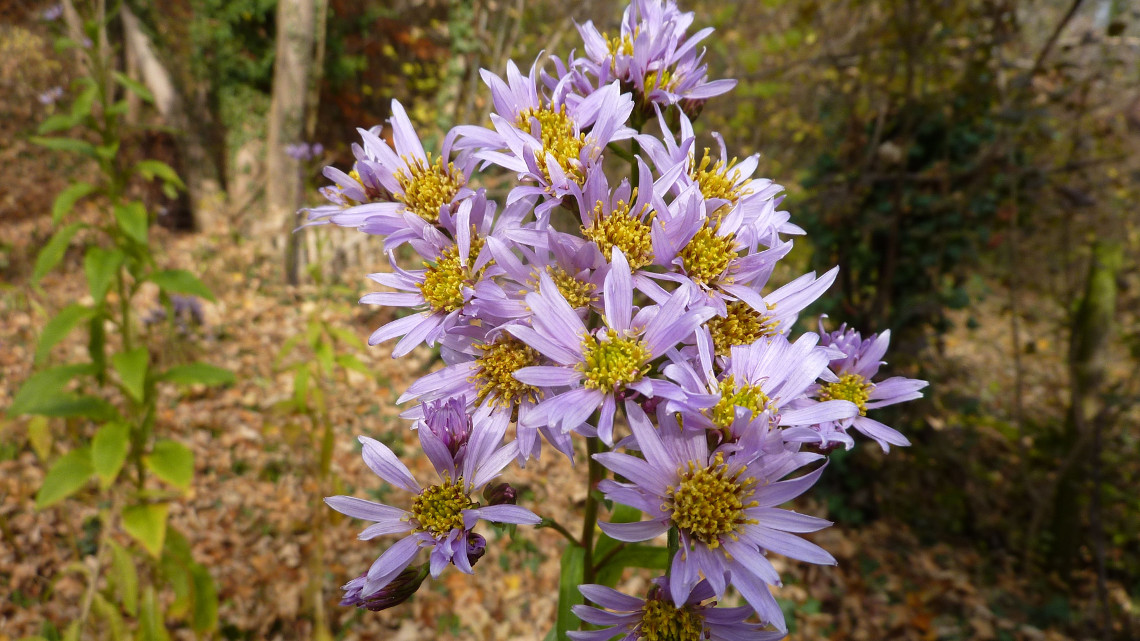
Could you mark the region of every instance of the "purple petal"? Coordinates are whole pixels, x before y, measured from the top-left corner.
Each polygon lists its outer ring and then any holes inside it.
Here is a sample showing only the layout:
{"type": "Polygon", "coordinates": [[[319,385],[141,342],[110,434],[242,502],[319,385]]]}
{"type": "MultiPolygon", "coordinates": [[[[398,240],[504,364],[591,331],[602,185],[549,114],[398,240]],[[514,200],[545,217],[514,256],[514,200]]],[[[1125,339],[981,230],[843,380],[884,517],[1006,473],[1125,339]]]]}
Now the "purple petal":
{"type": "Polygon", "coordinates": [[[408,469],[387,446],[369,437],[359,435],[358,439],[363,447],[363,458],[367,466],[375,473],[387,482],[413,493],[419,493],[421,488],[408,469]]]}
{"type": "Polygon", "coordinates": [[[658,521],[643,521],[628,523],[612,523],[601,521],[597,523],[604,533],[617,540],[627,542],[638,542],[655,538],[669,529],[669,523],[658,521]]]}
{"type": "Polygon", "coordinates": [[[509,523],[527,525],[535,525],[541,522],[541,519],[528,509],[515,505],[503,504],[482,507],[463,511],[465,528],[474,527],[476,521],[480,519],[500,523],[509,523]]]}

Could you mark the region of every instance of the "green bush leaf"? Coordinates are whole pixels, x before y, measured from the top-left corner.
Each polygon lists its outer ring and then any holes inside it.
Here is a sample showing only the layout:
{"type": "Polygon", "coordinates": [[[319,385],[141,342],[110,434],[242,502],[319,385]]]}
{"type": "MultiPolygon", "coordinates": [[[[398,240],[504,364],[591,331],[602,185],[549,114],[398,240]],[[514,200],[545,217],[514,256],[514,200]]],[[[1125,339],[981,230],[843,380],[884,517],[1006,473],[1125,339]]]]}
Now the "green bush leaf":
{"type": "Polygon", "coordinates": [[[41,123],[36,132],[42,135],[72,128],[79,122],[70,114],[58,113],[50,116],[41,123]]]}
{"type": "Polygon", "coordinates": [[[58,224],[62,217],[71,211],[71,210],[78,201],[96,191],[96,186],[86,182],[80,182],[70,185],[61,191],[54,201],[52,209],[52,219],[53,223],[58,224]]]}
{"type": "Polygon", "coordinates": [[[193,615],[191,621],[191,627],[199,636],[207,635],[216,629],[218,622],[218,601],[216,584],[207,568],[200,564],[195,563],[191,567],[191,573],[194,591],[193,600],[193,615]]]}
{"type": "Polygon", "coordinates": [[[58,137],[46,137],[34,136],[29,138],[30,142],[55,151],[67,151],[79,153],[91,157],[96,157],[96,147],[90,143],[78,139],[58,137]]]}
{"type": "Polygon", "coordinates": [[[112,540],[109,541],[112,551],[112,578],[123,609],[131,616],[137,616],[138,606],[138,592],[139,580],[138,571],[130,554],[127,550],[112,540]]]}
{"type": "Polygon", "coordinates": [[[54,417],[86,417],[97,421],[106,422],[121,418],[116,409],[105,401],[99,398],[91,396],[78,396],[70,394],[63,394],[58,396],[41,399],[28,409],[25,413],[54,417]]]}
{"type": "Polygon", "coordinates": [[[230,370],[203,363],[190,364],[172,367],[158,376],[156,380],[181,384],[194,384],[217,385],[232,383],[235,381],[235,376],[230,370]]]}
{"type": "Polygon", "coordinates": [[[130,427],[117,421],[106,424],[98,430],[92,442],[91,458],[95,474],[99,477],[101,489],[106,489],[112,484],[122,468],[127,456],[130,445],[130,427]]]}
{"type": "Polygon", "coordinates": [[[215,300],[212,293],[196,276],[185,270],[165,270],[150,274],[149,279],[167,292],[196,296],[211,301],[215,300]]]}
{"type": "Polygon", "coordinates": [[[123,528],[144,547],[146,551],[156,558],[161,555],[166,532],[166,523],[169,506],[165,504],[148,504],[131,506],[124,509],[122,515],[123,528]]]}
{"type": "Polygon", "coordinates": [[[123,253],[118,250],[108,250],[93,245],[88,250],[84,258],[84,269],[88,283],[89,290],[94,300],[96,305],[102,303],[117,271],[123,260],[123,253]]]}
{"type": "Polygon", "coordinates": [[[63,258],[72,239],[84,225],[76,221],[64,227],[57,232],[41,250],[36,260],[31,280],[32,284],[36,284],[49,272],[56,267],[63,258]]]}
{"type": "Polygon", "coordinates": [[[167,183],[171,184],[180,189],[186,189],[185,184],[174,169],[167,164],[161,161],[152,159],[148,159],[137,162],[133,170],[148,180],[160,179],[167,183]]]}
{"type": "Polygon", "coordinates": [[[133,399],[140,402],[144,399],[146,378],[149,358],[149,353],[146,347],[139,347],[127,352],[114,353],[111,358],[112,365],[119,375],[124,387],[133,399]]]}
{"type": "Polygon", "coordinates": [[[116,71],[113,74],[115,80],[127,89],[137,95],[143,100],[149,103],[153,103],[154,99],[153,95],[147,87],[141,83],[120,72],[116,71]]]}
{"type": "Polygon", "coordinates": [[[46,461],[50,454],[53,442],[53,438],[48,421],[46,417],[38,416],[33,418],[28,422],[27,437],[37,457],[42,461],[46,461]]]}
{"type": "Polygon", "coordinates": [[[138,637],[140,641],[169,641],[170,637],[167,631],[164,618],[157,605],[154,587],[149,585],[145,590],[140,609],[138,627],[138,637]]]}
{"type": "Polygon", "coordinates": [[[56,460],[46,475],[42,484],[36,496],[35,503],[37,510],[42,510],[62,500],[82,488],[87,482],[94,472],[91,461],[91,453],[88,448],[82,447],[71,451],[56,460]]]}
{"type": "Polygon", "coordinates": [[[35,408],[45,403],[55,396],[65,395],[63,389],[69,381],[79,376],[93,373],[93,367],[89,364],[70,364],[47,369],[34,374],[26,380],[15,395],[7,412],[12,417],[24,414],[36,414],[35,408]]]}
{"type": "Polygon", "coordinates": [[[71,116],[78,123],[91,114],[98,94],[99,88],[95,82],[89,82],[85,88],[77,95],[71,106],[71,116]]]}
{"type": "Polygon", "coordinates": [[[115,205],[113,212],[119,227],[128,237],[142,245],[146,245],[148,241],[148,216],[145,208],[140,201],[132,201],[124,205],[115,205]]]}
{"type": "Polygon", "coordinates": [[[112,641],[122,641],[125,637],[125,625],[121,614],[118,608],[113,605],[100,593],[95,592],[93,602],[93,611],[108,624],[108,638],[112,641]]]}
{"type": "Polygon", "coordinates": [[[192,451],[181,443],[171,440],[159,440],[155,444],[151,453],[144,458],[144,463],[154,474],[162,480],[184,490],[188,488],[192,482],[194,470],[194,457],[192,451]]]}
{"type": "Polygon", "coordinates": [[[34,358],[34,362],[37,366],[42,364],[48,357],[52,348],[65,338],[76,326],[90,318],[94,313],[94,309],[77,303],[73,303],[64,308],[45,325],[38,342],[34,358]]]}
{"type": "Polygon", "coordinates": [[[579,622],[578,617],[572,613],[572,606],[584,603],[584,598],[579,591],[578,587],[583,575],[585,549],[580,546],[568,544],[563,553],[561,561],[561,573],[559,583],[559,595],[554,639],[567,639],[566,631],[577,629],[579,622]]]}

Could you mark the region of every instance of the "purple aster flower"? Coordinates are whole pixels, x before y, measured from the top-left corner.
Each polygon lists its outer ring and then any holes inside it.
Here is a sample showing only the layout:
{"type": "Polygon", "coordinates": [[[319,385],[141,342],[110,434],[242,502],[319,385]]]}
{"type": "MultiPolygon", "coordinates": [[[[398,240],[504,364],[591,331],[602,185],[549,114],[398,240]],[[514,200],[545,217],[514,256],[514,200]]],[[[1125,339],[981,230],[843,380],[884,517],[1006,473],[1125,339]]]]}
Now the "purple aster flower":
{"type": "Polygon", "coordinates": [[[608,626],[598,630],[569,632],[568,636],[575,641],[606,641],[615,637],[621,641],[637,641],[647,639],[663,639],[725,641],[748,639],[754,641],[778,641],[785,634],[772,631],[763,631],[760,626],[746,621],[754,611],[750,607],[716,608],[716,601],[708,602],[716,596],[706,580],[700,581],[681,605],[675,605],[665,576],[654,580],[645,599],[633,597],[601,585],[587,584],[579,586],[580,593],[600,608],[581,605],[573,606],[573,611],[582,621],[598,626],[608,626]]]}
{"type": "Polygon", "coordinates": [[[533,312],[532,327],[508,326],[507,331],[554,361],[557,365],[528,367],[514,372],[518,380],[540,388],[565,390],[542,401],[529,416],[531,425],[547,425],[565,432],[577,430],[587,433],[580,428],[594,411],[600,409],[597,433],[607,445],[612,445],[613,420],[618,396],[632,389],[650,398],[675,386],[648,376],[653,361],[688,336],[714,312],[707,307],[688,309],[688,298],[683,291],[674,294],[662,305],[642,309],[634,316],[632,278],[629,265],[622,251],[615,246],[604,286],[604,326],[593,332],[589,331],[546,274],[540,274],[540,293],[529,293],[525,299],[533,312]]]}
{"type": "MultiPolygon", "coordinates": [[[[829,521],[776,508],[803,493],[817,481],[825,466],[793,480],[781,481],[765,457],[750,456],[720,449],[709,452],[704,433],[669,429],[668,422],[656,429],[638,405],[625,403],[631,429],[644,458],[616,452],[595,453],[594,458],[629,482],[603,481],[599,486],[608,499],[637,508],[649,516],[649,520],[630,523],[598,523],[604,532],[615,539],[628,542],[646,541],[677,527],[681,550],[673,558],[668,579],[673,605],[682,608],[704,576],[715,595],[721,596],[731,583],[764,621],[786,632],[783,614],[767,586],[780,584],[778,574],[763,552],[768,551],[811,563],[835,564],[834,558],[822,548],[795,535],[828,527],[829,521]]],[[[776,469],[786,470],[782,460],[776,469]]]]}
{"type": "Polygon", "coordinates": [[[455,132],[450,132],[444,139],[441,156],[435,157],[425,150],[404,109],[398,101],[393,100],[391,105],[394,148],[380,138],[381,128],[358,129],[364,145],[352,145],[356,161],[352,171],[347,173],[330,166],[325,168],[324,175],[336,184],[321,191],[332,204],[309,209],[309,224],[331,223],[347,227],[359,228],[367,233],[398,236],[387,241],[387,246],[403,241],[398,232],[408,232],[412,217],[430,225],[439,224],[452,215],[459,202],[473,194],[466,186],[475,163],[473,159],[463,158],[451,163],[451,150],[455,132]]]}
{"type": "Polygon", "coordinates": [[[793,427],[851,418],[859,411],[853,403],[840,399],[816,402],[807,398],[807,392],[827,368],[829,351],[816,345],[819,338],[815,333],[805,333],[793,344],[781,335],[759,340],[749,345],[733,346],[721,374],[714,374],[714,357],[711,342],[706,337],[698,339],[698,358],[694,363],[677,359],[663,370],[665,375],[677,382],[685,393],[667,405],[672,410],[685,410],[685,425],[720,432],[723,441],[737,441],[742,434],[741,427],[766,412],[774,426],[793,427]]]}
{"type": "Polygon", "coordinates": [[[603,86],[584,97],[570,94],[566,84],[559,85],[548,97],[539,92],[534,66],[529,76],[523,76],[513,62],[508,63],[507,82],[484,69],[481,76],[491,89],[495,112],[490,115],[495,130],[474,126],[458,126],[455,131],[464,137],[457,145],[464,149],[475,149],[477,158],[518,173],[519,179],[528,183],[513,188],[507,198],[508,205],[521,198],[548,197],[534,211],[544,227],[550,210],[560,204],[562,198],[573,193],[573,186],[581,186],[600,163],[604,148],[611,142],[632,137],[634,131],[623,125],[634,107],[629,95],[620,93],[617,83],[603,86]]]}
{"type": "Polygon", "coordinates": [[[737,82],[730,79],[708,82],[707,67],[703,62],[704,51],[697,51],[697,44],[713,32],[712,28],[703,29],[686,39],[686,32],[693,21],[693,12],[681,13],[674,2],[658,0],[633,0],[625,11],[619,36],[611,38],[598,31],[590,21],[578,28],[584,42],[586,57],[576,62],[576,66],[601,83],[616,79],[633,86],[639,103],[646,115],[652,115],[651,104],[670,105],[685,101],[702,104],[707,99],[731,90],[737,82]]]}
{"type": "Polygon", "coordinates": [[[850,329],[844,324],[835,332],[823,334],[822,344],[840,352],[843,356],[830,360],[830,367],[821,374],[823,382],[813,391],[819,399],[845,399],[858,406],[858,415],[844,419],[820,422],[814,429],[818,431],[817,437],[825,448],[835,443],[843,443],[849,450],[854,443],[846,433],[852,427],[878,443],[886,453],[891,446],[910,446],[909,440],[897,430],[867,416],[866,411],[923,397],[920,391],[928,385],[927,381],[895,376],[876,382],[872,380],[877,374],[890,341],[890,330],[863,339],[859,332],[850,329]]]}
{"type": "Polygon", "coordinates": [[[432,345],[447,333],[465,321],[464,314],[481,283],[489,277],[491,257],[484,240],[469,223],[472,207],[479,208],[481,193],[474,198],[465,200],[460,204],[456,229],[457,242],[453,243],[436,230],[428,230],[431,240],[412,244],[426,259],[422,270],[402,270],[389,249],[389,259],[394,271],[368,275],[373,281],[402,291],[396,292],[373,292],[362,297],[360,303],[417,308],[422,311],[393,321],[377,329],[369,339],[369,344],[374,345],[399,336],[404,337],[393,349],[393,358],[402,356],[421,343],[432,345]]]}
{"type": "Polygon", "coordinates": [[[40,15],[41,19],[45,21],[54,21],[59,19],[63,14],[64,9],[62,3],[56,3],[43,10],[40,15]]]}
{"type": "Polygon", "coordinates": [[[364,576],[345,585],[346,597],[359,604],[368,602],[404,573],[422,549],[429,549],[429,567],[432,577],[437,577],[448,564],[454,564],[461,572],[472,573],[472,558],[477,560],[485,547],[485,540],[470,531],[480,519],[499,523],[536,524],[541,520],[526,508],[508,504],[482,506],[473,499],[515,456],[515,444],[499,447],[507,425],[503,420],[477,421],[467,443],[462,465],[457,465],[446,447],[424,447],[440,478],[438,484],[422,487],[390,449],[378,441],[361,435],[364,462],[387,483],[415,494],[410,511],[344,495],[324,499],[331,508],[349,516],[375,522],[358,536],[363,541],[387,534],[400,534],[404,536],[381,554],[364,576]]]}

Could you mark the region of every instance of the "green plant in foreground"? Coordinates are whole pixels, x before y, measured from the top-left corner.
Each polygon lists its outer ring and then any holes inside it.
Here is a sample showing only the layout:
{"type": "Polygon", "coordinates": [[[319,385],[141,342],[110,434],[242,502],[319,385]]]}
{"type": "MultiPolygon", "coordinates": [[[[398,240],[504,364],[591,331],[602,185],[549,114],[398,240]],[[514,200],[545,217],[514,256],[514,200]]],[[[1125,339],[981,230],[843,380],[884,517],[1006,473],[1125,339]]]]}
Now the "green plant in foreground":
{"type": "MultiPolygon", "coordinates": [[[[221,384],[234,381],[232,372],[206,363],[192,363],[163,368],[140,334],[134,299],[146,283],[154,283],[170,317],[172,294],[214,299],[209,289],[189,271],[162,268],[150,232],[155,217],[141,201],[129,199],[125,188],[132,179],[161,180],[168,195],[185,188],[175,171],[165,163],[150,159],[129,163],[121,149],[127,93],[153,103],[149,90],[113,68],[101,24],[90,20],[85,26],[92,46],[80,49],[87,73],[76,81],[70,110],[47,117],[32,141],[51,150],[76,154],[97,163],[99,180],[70,184],[54,201],[51,215],[57,230],[38,255],[31,280],[32,290],[42,294],[41,279],[60,264],[71,244],[81,239],[90,302],[74,302],[61,309],[44,327],[35,350],[36,372],[21,386],[8,410],[10,416],[30,415],[30,441],[45,461],[53,454],[47,418],[66,419],[72,448],[53,460],[34,501],[37,510],[46,510],[74,496],[97,507],[93,563],[72,563],[65,571],[79,572],[87,582],[79,617],[67,626],[64,637],[167,639],[171,622],[184,621],[198,637],[208,636],[217,626],[217,589],[207,567],[194,561],[187,539],[168,524],[169,507],[190,489],[194,473],[194,454],[183,442],[163,435],[156,415],[160,385],[221,384]],[[87,359],[51,366],[51,350],[81,326],[87,331],[87,359]],[[98,199],[101,215],[93,222],[72,219],[74,204],[85,198],[98,199]],[[60,133],[81,131],[88,135],[74,138],[60,133]],[[173,599],[162,598],[164,589],[172,593],[173,599]]],[[[73,41],[61,39],[61,47],[77,46],[73,41]]]]}

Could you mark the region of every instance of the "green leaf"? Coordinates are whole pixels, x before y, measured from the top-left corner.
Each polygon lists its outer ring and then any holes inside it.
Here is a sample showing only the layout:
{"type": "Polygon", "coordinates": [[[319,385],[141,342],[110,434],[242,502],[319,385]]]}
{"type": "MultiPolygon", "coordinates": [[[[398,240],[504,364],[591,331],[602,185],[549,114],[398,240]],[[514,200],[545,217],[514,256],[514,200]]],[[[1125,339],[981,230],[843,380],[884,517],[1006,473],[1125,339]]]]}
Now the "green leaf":
{"type": "Polygon", "coordinates": [[[153,103],[154,99],[153,95],[147,87],[141,83],[120,72],[116,71],[113,74],[115,80],[127,89],[137,95],[143,100],[149,103],[153,103]]]}
{"type": "Polygon", "coordinates": [[[28,421],[27,436],[29,441],[38,458],[42,461],[46,461],[51,452],[53,438],[48,421],[45,417],[37,416],[28,421]]]}
{"type": "Polygon", "coordinates": [[[85,141],[73,138],[33,136],[29,138],[30,142],[55,151],[67,151],[79,153],[91,157],[96,157],[96,149],[94,145],[85,141]]]}
{"type": "Polygon", "coordinates": [[[58,224],[62,217],[68,213],[78,201],[96,191],[96,186],[86,182],[79,182],[70,185],[61,191],[54,201],[52,209],[52,220],[54,224],[58,224]]]}
{"type": "Polygon", "coordinates": [[[36,496],[35,503],[37,510],[42,510],[66,498],[80,489],[86,484],[94,472],[91,461],[91,453],[89,448],[83,447],[71,451],[59,458],[48,471],[36,496]]]}
{"type": "Polygon", "coordinates": [[[356,371],[368,377],[374,376],[374,372],[369,369],[359,358],[352,354],[341,354],[336,357],[336,363],[345,370],[351,370],[356,371]]]}
{"type": "Polygon", "coordinates": [[[72,128],[79,122],[70,114],[58,113],[50,116],[41,123],[36,132],[42,135],[72,128]]]}
{"type": "Polygon", "coordinates": [[[64,227],[57,232],[41,250],[36,260],[31,280],[33,285],[37,284],[46,274],[56,267],[63,258],[72,239],[84,225],[76,221],[64,227]]]}
{"type": "Polygon", "coordinates": [[[367,348],[365,343],[356,332],[343,328],[329,326],[329,331],[336,339],[359,351],[363,351],[367,348]]]}
{"type": "Polygon", "coordinates": [[[137,616],[138,606],[138,590],[139,580],[138,571],[128,551],[113,540],[109,540],[112,551],[112,578],[123,609],[131,616],[137,616]]]}
{"type": "Polygon", "coordinates": [[[148,215],[142,203],[138,201],[132,201],[124,205],[115,205],[113,212],[120,229],[131,239],[141,244],[146,245],[148,241],[148,215]]]}
{"type": "Polygon", "coordinates": [[[95,148],[95,154],[100,158],[107,161],[112,161],[117,156],[120,146],[120,142],[116,140],[108,144],[99,146],[95,148]]]}
{"type": "Polygon", "coordinates": [[[192,605],[192,582],[188,567],[164,552],[160,567],[163,581],[171,590],[174,596],[173,600],[167,603],[165,617],[171,619],[182,619],[190,612],[192,605]]]}
{"type": "Polygon", "coordinates": [[[84,267],[89,289],[96,305],[102,303],[117,271],[122,263],[124,257],[121,251],[104,249],[93,245],[88,250],[84,258],[84,267]]]}
{"type": "Polygon", "coordinates": [[[171,184],[180,189],[186,189],[185,184],[174,169],[167,164],[161,161],[152,159],[148,159],[137,162],[133,170],[148,180],[160,179],[167,183],[171,184]]]}
{"type": "Polygon", "coordinates": [[[199,636],[207,635],[216,629],[218,622],[218,601],[216,584],[207,568],[200,564],[196,563],[191,566],[191,574],[194,591],[193,598],[193,611],[191,621],[191,627],[199,636]]]}
{"type": "Polygon", "coordinates": [[[154,586],[147,586],[142,600],[139,618],[138,636],[141,641],[169,641],[169,635],[165,626],[165,618],[159,610],[156,601],[154,586]]]}
{"type": "Polygon", "coordinates": [[[108,624],[108,636],[111,641],[121,641],[125,636],[125,627],[123,619],[118,608],[112,605],[101,593],[95,592],[93,602],[93,611],[108,624]]]}
{"type": "Polygon", "coordinates": [[[236,379],[234,375],[230,370],[203,363],[194,363],[185,365],[171,367],[157,377],[157,380],[181,384],[194,384],[217,385],[233,383],[236,379]]]}
{"type": "Polygon", "coordinates": [[[151,453],[144,458],[144,462],[149,469],[162,480],[184,490],[188,488],[192,482],[194,470],[194,457],[192,451],[181,443],[171,440],[159,440],[155,444],[151,453]]]}
{"type": "Polygon", "coordinates": [[[585,549],[579,545],[567,544],[561,559],[561,573],[559,583],[559,594],[555,633],[555,639],[566,639],[568,631],[577,629],[579,620],[570,608],[575,605],[581,604],[585,601],[578,588],[583,575],[585,549]]]}
{"type": "Polygon", "coordinates": [[[210,290],[193,274],[185,270],[165,270],[150,274],[149,279],[167,292],[196,296],[211,301],[216,300],[210,290]]]}
{"type": "Polygon", "coordinates": [[[126,507],[122,513],[122,521],[124,529],[135,539],[154,557],[158,558],[161,554],[165,537],[167,516],[169,508],[168,504],[148,504],[126,507]]]}
{"type": "Polygon", "coordinates": [[[52,397],[64,394],[63,389],[74,377],[93,373],[93,367],[89,364],[72,364],[51,368],[35,373],[25,381],[16,394],[8,410],[8,414],[13,417],[25,414],[36,414],[35,408],[40,406],[52,397]]]}
{"type": "Polygon", "coordinates": [[[71,106],[71,116],[77,122],[91,115],[94,104],[98,94],[99,86],[94,82],[89,82],[83,90],[76,97],[71,106]]]}
{"type": "Polygon", "coordinates": [[[94,309],[77,303],[73,303],[64,308],[45,325],[39,339],[34,358],[35,365],[41,365],[50,354],[51,349],[61,341],[79,324],[90,318],[94,313],[94,309]]]}
{"type": "Polygon", "coordinates": [[[106,489],[112,484],[122,468],[127,456],[130,445],[130,427],[117,421],[106,424],[98,430],[92,442],[91,458],[95,474],[99,477],[101,489],[106,489]]]}
{"type": "Polygon", "coordinates": [[[120,416],[115,408],[105,401],[99,398],[91,396],[78,396],[71,394],[62,394],[58,396],[41,399],[35,404],[28,408],[25,413],[54,417],[86,417],[98,421],[105,422],[118,419],[120,416]]]}
{"type": "Polygon", "coordinates": [[[146,347],[139,347],[127,352],[114,353],[111,358],[112,365],[119,375],[124,387],[133,399],[140,402],[145,398],[145,386],[149,357],[149,352],[146,347]]]}

